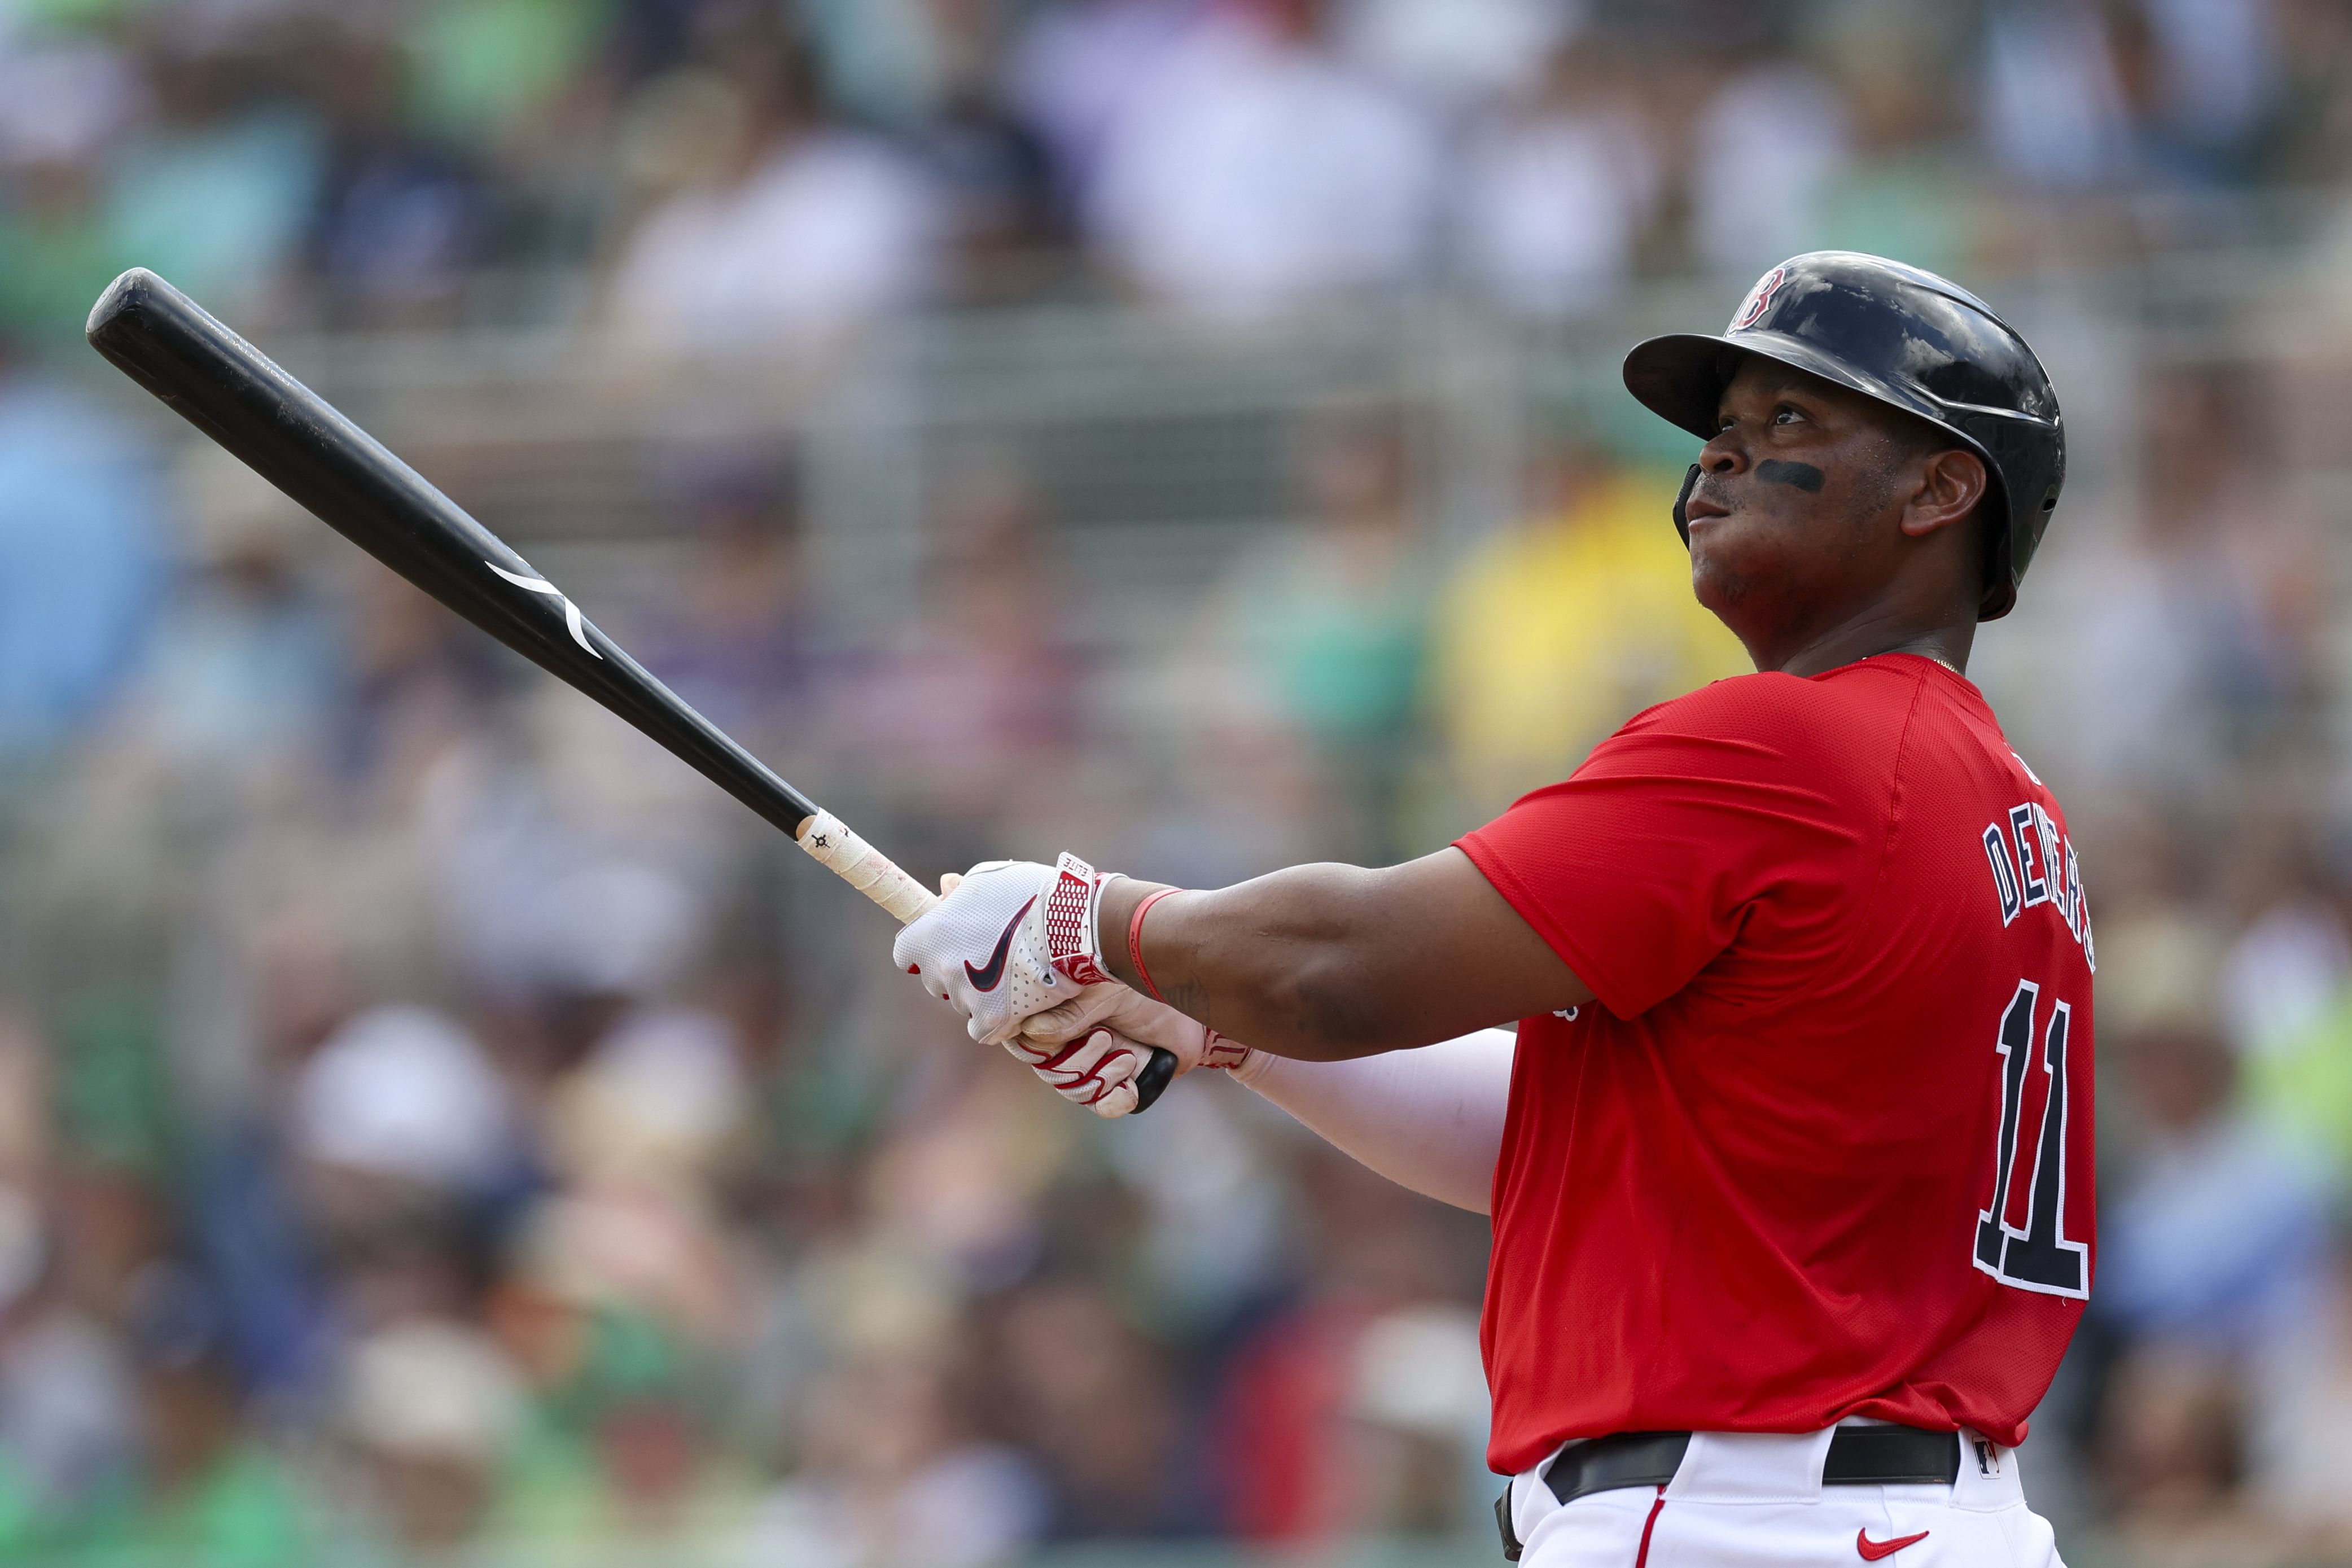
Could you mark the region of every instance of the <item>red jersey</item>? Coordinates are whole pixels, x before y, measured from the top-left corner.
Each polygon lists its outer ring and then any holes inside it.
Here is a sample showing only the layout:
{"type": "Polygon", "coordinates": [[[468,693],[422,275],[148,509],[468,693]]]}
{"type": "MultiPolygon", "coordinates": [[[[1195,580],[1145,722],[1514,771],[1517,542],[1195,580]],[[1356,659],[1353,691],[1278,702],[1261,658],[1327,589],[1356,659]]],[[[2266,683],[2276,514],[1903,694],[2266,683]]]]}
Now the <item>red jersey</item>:
{"type": "Polygon", "coordinates": [[[1522,1022],[1493,1202],[1494,1243],[1482,1334],[1495,1406],[1489,1463],[1516,1474],[1569,1438],[1641,1429],[1809,1432],[1857,1414],[1937,1430],[1966,1425],[2007,1446],[2020,1441],[2081,1315],[2093,1266],[2092,942],[2079,866],[2054,799],[2014,753],[1976,688],[1931,658],[1890,654],[1803,679],[1769,673],[1724,680],[1634,717],[1565,782],[1530,794],[1459,846],[1595,993],[1597,1005],[1522,1022]]]}

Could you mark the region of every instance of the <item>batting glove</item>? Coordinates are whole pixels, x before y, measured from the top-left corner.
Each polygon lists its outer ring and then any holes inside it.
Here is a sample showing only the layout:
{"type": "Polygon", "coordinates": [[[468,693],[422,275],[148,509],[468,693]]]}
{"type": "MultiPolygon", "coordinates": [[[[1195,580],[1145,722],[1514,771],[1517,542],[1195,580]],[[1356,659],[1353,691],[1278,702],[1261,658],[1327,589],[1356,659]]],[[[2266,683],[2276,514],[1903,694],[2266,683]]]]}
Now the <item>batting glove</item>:
{"type": "Polygon", "coordinates": [[[894,963],[919,977],[926,989],[966,1016],[971,1037],[983,1043],[1003,1044],[1017,1034],[1025,1019],[1108,979],[1097,941],[1097,920],[1105,877],[1075,857],[1065,853],[1053,868],[1028,861],[983,862],[959,879],[946,879],[939,903],[900,931],[893,948],[894,963]]]}
{"type": "Polygon", "coordinates": [[[1077,995],[1025,1019],[1021,1033],[1005,1042],[1007,1049],[1065,1098],[1107,1119],[1130,1114],[1140,1103],[1136,1079],[1150,1060],[1153,1047],[1164,1047],[1176,1057],[1178,1077],[1196,1068],[1235,1068],[1251,1056],[1250,1048],[1116,981],[1087,987],[1077,995]]]}

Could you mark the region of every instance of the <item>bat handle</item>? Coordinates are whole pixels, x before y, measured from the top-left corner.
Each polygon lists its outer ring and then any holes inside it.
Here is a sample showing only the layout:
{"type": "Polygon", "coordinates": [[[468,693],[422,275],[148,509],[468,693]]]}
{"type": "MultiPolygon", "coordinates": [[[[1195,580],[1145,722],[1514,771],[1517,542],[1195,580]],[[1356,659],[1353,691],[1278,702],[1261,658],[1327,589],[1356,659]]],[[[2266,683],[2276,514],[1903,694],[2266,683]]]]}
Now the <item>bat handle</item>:
{"type": "MultiPolygon", "coordinates": [[[[923,915],[939,899],[829,812],[822,809],[801,824],[795,838],[804,851],[905,924],[923,915]]],[[[1136,1080],[1139,1092],[1138,1112],[1151,1107],[1175,1074],[1178,1064],[1174,1055],[1162,1047],[1153,1047],[1150,1060],[1136,1080]]]]}
{"type": "Polygon", "coordinates": [[[794,837],[806,853],[890,913],[902,925],[926,913],[939,899],[829,812],[821,810],[802,823],[794,837]]]}

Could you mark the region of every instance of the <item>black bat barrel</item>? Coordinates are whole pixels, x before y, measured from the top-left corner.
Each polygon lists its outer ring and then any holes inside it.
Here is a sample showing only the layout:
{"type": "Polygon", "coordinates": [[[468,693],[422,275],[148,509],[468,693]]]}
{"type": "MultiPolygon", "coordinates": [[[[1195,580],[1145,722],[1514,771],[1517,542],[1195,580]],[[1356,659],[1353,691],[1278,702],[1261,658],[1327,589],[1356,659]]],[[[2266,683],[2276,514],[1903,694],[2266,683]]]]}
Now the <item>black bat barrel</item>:
{"type": "Polygon", "coordinates": [[[790,836],[817,810],[816,805],[699,715],[625,654],[512,550],[397,457],[162,278],[134,268],[114,280],[94,305],[85,333],[97,352],[260,475],[385,565],[496,638],[622,717],[790,836]]]}

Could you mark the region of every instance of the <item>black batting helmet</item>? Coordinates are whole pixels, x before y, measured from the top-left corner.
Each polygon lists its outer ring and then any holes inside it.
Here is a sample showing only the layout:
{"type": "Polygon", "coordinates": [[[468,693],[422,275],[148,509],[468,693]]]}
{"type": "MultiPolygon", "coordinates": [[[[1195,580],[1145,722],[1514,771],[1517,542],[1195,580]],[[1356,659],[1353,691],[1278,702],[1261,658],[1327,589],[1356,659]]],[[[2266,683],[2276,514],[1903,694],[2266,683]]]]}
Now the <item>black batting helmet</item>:
{"type": "Polygon", "coordinates": [[[1821,376],[1927,420],[1985,460],[1990,479],[1990,516],[2005,525],[1994,535],[1979,620],[2006,616],[2056,504],[2065,468],[2063,420],[2045,371],[2025,341],[1975,296],[1935,274],[1881,258],[1854,252],[1822,251],[1798,256],[1768,271],[1748,292],[1723,335],[1672,334],[1640,342],[1624,362],[1623,380],[1635,397],[1658,415],[1705,440],[1716,436],[1719,398],[1745,354],[1758,354],[1821,376]]]}

